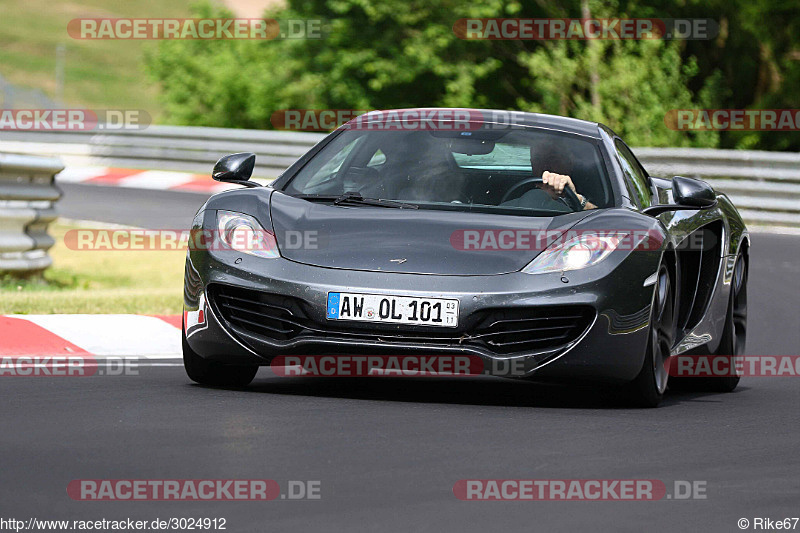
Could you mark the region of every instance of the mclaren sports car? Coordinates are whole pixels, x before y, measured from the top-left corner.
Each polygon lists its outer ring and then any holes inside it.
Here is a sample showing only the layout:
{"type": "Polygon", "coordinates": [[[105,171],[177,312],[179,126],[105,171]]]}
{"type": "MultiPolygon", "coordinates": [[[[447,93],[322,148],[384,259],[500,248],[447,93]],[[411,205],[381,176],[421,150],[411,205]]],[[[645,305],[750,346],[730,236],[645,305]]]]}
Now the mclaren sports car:
{"type": "Polygon", "coordinates": [[[482,363],[482,373],[535,381],[594,382],[617,389],[633,405],[656,407],[669,387],[693,386],[718,391],[733,391],[739,377],[679,378],[668,372],[668,358],[684,353],[735,358],[744,353],[746,333],[746,296],[750,240],[745,224],[729,198],[701,180],[678,176],[667,179],[650,175],[624,141],[604,124],[542,114],[437,108],[370,112],[343,125],[326,136],[267,186],[251,180],[257,162],[254,153],[223,156],[213,169],[213,179],[238,186],[211,196],[195,215],[187,257],[184,282],[183,355],[188,378],[204,385],[244,387],[252,381],[259,367],[301,360],[293,357],[415,356],[464,357],[482,363]]]}

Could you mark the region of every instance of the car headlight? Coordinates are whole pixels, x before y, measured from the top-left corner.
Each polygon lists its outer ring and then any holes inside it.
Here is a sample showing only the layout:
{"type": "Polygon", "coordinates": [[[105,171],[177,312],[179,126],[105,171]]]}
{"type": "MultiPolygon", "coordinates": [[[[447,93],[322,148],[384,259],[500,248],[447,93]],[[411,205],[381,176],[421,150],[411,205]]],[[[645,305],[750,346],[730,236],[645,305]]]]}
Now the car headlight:
{"type": "Polygon", "coordinates": [[[275,236],[272,232],[265,230],[254,217],[236,212],[217,210],[217,227],[219,240],[232,249],[240,252],[264,258],[276,258],[280,257],[275,236]]]}
{"type": "Polygon", "coordinates": [[[582,234],[570,238],[562,242],[557,241],[551,245],[524,268],[522,272],[532,274],[558,272],[581,269],[595,265],[606,259],[619,245],[625,234],[602,235],[598,234],[582,234]]]}

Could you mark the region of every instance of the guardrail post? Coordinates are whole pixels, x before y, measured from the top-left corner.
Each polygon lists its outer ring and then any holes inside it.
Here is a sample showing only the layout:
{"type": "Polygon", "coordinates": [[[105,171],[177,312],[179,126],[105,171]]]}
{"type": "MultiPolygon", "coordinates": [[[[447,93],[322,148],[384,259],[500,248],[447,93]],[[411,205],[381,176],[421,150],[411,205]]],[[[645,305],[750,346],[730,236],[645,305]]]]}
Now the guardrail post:
{"type": "Polygon", "coordinates": [[[46,252],[56,242],[47,232],[48,225],[57,217],[55,205],[61,195],[60,190],[56,188],[54,178],[64,167],[60,159],[0,153],[0,273],[30,274],[39,272],[52,265],[52,260],[46,252]]]}

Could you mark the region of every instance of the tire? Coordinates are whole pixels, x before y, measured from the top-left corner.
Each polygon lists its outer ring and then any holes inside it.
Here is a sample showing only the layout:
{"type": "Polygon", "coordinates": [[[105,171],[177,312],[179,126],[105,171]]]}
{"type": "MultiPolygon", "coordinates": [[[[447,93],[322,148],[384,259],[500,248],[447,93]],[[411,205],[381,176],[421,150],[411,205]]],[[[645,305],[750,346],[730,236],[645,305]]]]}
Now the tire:
{"type": "Polygon", "coordinates": [[[666,365],[674,340],[674,302],[670,277],[666,266],[662,264],[659,269],[656,283],[651,311],[648,341],[643,367],[635,379],[627,386],[626,395],[628,401],[632,406],[649,408],[657,407],[662,400],[666,391],[669,378],[666,365]]]}
{"type": "Polygon", "coordinates": [[[251,383],[259,369],[257,365],[242,366],[226,365],[218,362],[206,360],[194,352],[189,345],[184,331],[182,335],[182,346],[184,366],[188,377],[193,381],[203,385],[223,387],[244,387],[251,383]]]}

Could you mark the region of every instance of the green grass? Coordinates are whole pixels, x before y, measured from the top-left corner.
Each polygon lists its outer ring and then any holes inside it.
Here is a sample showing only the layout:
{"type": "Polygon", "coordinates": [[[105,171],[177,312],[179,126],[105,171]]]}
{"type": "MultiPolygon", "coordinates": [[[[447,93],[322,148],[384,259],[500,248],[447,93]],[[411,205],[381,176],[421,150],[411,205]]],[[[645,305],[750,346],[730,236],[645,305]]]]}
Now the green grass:
{"type": "Polygon", "coordinates": [[[180,314],[182,306],[182,286],[185,251],[81,251],[68,249],[63,242],[64,233],[72,227],[58,223],[51,225],[50,232],[58,243],[49,251],[54,263],[41,278],[19,279],[8,276],[0,276],[0,314],[103,313],[180,314]]]}
{"type": "Polygon", "coordinates": [[[56,45],[63,44],[66,50],[65,62],[64,102],[68,107],[145,109],[156,121],[161,114],[161,107],[157,100],[158,88],[147,75],[143,63],[144,49],[156,47],[156,41],[134,40],[76,40],[67,35],[67,24],[71,19],[85,17],[191,17],[189,7],[195,0],[76,0],[72,2],[47,0],[1,0],[0,5],[0,72],[9,82],[21,87],[42,89],[49,97],[54,98],[55,82],[56,45]]]}

